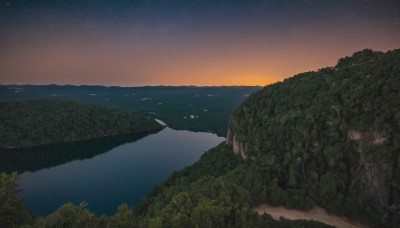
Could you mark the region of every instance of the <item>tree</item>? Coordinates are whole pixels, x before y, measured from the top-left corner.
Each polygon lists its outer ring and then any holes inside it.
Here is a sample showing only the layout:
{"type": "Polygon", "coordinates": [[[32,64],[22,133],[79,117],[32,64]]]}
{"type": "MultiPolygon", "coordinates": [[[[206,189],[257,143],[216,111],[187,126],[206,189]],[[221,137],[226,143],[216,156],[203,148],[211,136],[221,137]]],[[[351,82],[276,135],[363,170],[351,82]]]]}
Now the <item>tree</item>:
{"type": "Polygon", "coordinates": [[[0,227],[18,227],[24,223],[28,223],[33,222],[34,218],[24,207],[23,201],[18,194],[20,191],[18,184],[19,177],[16,172],[10,174],[0,173],[0,227]]]}

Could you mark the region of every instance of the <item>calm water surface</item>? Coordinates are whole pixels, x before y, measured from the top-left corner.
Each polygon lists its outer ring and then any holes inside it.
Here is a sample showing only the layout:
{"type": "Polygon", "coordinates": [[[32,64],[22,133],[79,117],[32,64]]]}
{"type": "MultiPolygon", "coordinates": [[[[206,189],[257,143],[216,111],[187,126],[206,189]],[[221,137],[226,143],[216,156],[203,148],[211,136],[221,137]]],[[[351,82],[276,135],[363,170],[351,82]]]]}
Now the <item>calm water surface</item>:
{"type": "MultiPolygon", "coordinates": [[[[84,153],[89,153],[87,157],[78,157],[85,160],[74,160],[70,158],[65,164],[59,161],[55,162],[52,167],[43,169],[23,167],[28,170],[38,170],[36,171],[24,171],[20,183],[23,190],[21,194],[26,200],[26,207],[37,215],[44,216],[53,211],[61,205],[69,202],[78,203],[84,201],[89,202],[89,208],[98,214],[106,213],[111,214],[115,212],[119,204],[126,202],[130,205],[137,203],[139,199],[147,194],[154,187],[162,182],[173,172],[191,164],[198,160],[202,153],[224,141],[225,139],[214,134],[208,133],[196,133],[188,131],[176,131],[168,127],[157,133],[139,137],[133,142],[118,144],[113,147],[109,142],[106,151],[92,152],[87,152],[88,147],[93,148],[95,143],[101,146],[105,139],[92,142],[89,146],[80,146],[64,147],[62,154],[67,157],[68,149],[73,150],[69,152],[77,154],[77,147],[82,149],[84,153]]],[[[57,147],[37,156],[45,157],[37,160],[45,160],[51,154],[57,154],[57,147]]]]}

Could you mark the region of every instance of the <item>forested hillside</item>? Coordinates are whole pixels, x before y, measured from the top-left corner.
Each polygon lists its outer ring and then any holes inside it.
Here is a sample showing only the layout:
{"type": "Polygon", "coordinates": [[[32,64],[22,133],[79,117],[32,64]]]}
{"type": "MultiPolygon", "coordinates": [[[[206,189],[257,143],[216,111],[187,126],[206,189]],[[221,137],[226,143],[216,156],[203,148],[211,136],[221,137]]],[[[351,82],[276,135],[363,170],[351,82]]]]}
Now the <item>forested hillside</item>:
{"type": "Polygon", "coordinates": [[[152,119],[139,116],[128,112],[96,105],[81,104],[73,101],[53,99],[44,99],[42,100],[32,100],[13,102],[0,102],[0,147],[21,147],[53,143],[92,139],[106,136],[157,130],[163,127],[152,119]]]}
{"type": "MultiPolygon", "coordinates": [[[[400,50],[398,49],[385,53],[366,50],[355,53],[350,57],[340,59],[336,66],[297,75],[282,82],[271,85],[252,95],[238,108],[233,113],[229,126],[228,141],[233,146],[233,150],[244,158],[258,160],[266,169],[264,174],[273,180],[279,189],[290,194],[290,198],[300,198],[302,202],[292,205],[298,208],[307,208],[310,202],[320,205],[337,214],[382,225],[399,223],[400,211],[400,50]]],[[[292,200],[288,200],[283,195],[275,199],[278,203],[290,206],[292,200]]]]}
{"type": "Polygon", "coordinates": [[[68,85],[0,85],[0,101],[19,101],[31,99],[42,99],[55,98],[72,100],[84,103],[97,104],[108,107],[120,109],[140,114],[140,115],[159,119],[165,122],[170,127],[174,129],[187,130],[205,132],[212,132],[225,137],[229,120],[230,113],[252,93],[263,88],[256,86],[233,86],[211,87],[181,86],[157,86],[135,87],[78,86],[68,85]]]}
{"type": "MultiPolygon", "coordinates": [[[[20,201],[5,201],[7,217],[1,224],[25,223],[39,227],[227,227],[327,227],[320,222],[302,221],[274,220],[268,215],[259,216],[251,209],[263,203],[307,210],[318,205],[339,216],[343,216],[372,227],[397,227],[400,222],[400,102],[400,49],[384,53],[365,50],[340,60],[337,66],[295,76],[280,83],[273,84],[252,95],[232,114],[227,141],[230,145],[222,144],[206,153],[193,165],[175,173],[132,208],[123,203],[115,214],[110,216],[96,216],[86,208],[86,203],[76,206],[70,204],[64,205],[45,218],[32,218],[21,207],[20,201]]],[[[12,187],[0,188],[0,197],[15,188],[15,176],[3,176],[3,182],[12,187]]]]}
{"type": "Polygon", "coordinates": [[[65,143],[56,143],[48,145],[41,145],[32,147],[12,148],[0,148],[0,172],[5,172],[9,173],[15,171],[21,174],[27,171],[34,172],[42,169],[49,168],[77,160],[89,159],[101,154],[105,153],[114,148],[120,145],[137,141],[154,132],[143,132],[139,133],[136,133],[103,137],[90,140],[77,141],[65,143]]]}
{"type": "MultiPolygon", "coordinates": [[[[205,153],[197,163],[173,174],[166,182],[157,187],[137,205],[132,208],[125,204],[120,205],[115,215],[96,215],[88,209],[88,203],[83,202],[79,205],[65,204],[45,218],[36,218],[29,214],[22,206],[22,202],[16,194],[18,189],[16,181],[18,177],[14,174],[8,175],[0,173],[0,216],[0,227],[18,227],[23,224],[27,227],[145,227],[153,228],[172,227],[202,227],[206,228],[221,227],[309,227],[331,227],[319,222],[305,221],[291,221],[287,220],[277,221],[267,215],[259,216],[251,210],[252,206],[257,205],[271,197],[281,193],[275,183],[261,174],[266,170],[254,161],[246,161],[232,153],[232,148],[226,144],[222,144],[205,153]],[[1,196],[8,196],[12,201],[1,196]]],[[[291,203],[296,204],[297,200],[291,203]]]]}

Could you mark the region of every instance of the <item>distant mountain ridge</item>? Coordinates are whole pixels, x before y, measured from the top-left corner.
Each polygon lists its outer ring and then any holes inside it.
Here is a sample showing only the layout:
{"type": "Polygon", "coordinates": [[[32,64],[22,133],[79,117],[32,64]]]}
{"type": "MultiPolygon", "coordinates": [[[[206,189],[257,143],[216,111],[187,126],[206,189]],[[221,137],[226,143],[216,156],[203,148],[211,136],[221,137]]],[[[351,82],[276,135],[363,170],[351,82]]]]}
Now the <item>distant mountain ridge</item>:
{"type": "Polygon", "coordinates": [[[157,130],[163,127],[153,119],[147,118],[125,111],[94,105],[84,104],[72,101],[55,99],[39,99],[14,102],[0,102],[0,147],[22,147],[54,143],[86,140],[108,136],[157,130]]]}

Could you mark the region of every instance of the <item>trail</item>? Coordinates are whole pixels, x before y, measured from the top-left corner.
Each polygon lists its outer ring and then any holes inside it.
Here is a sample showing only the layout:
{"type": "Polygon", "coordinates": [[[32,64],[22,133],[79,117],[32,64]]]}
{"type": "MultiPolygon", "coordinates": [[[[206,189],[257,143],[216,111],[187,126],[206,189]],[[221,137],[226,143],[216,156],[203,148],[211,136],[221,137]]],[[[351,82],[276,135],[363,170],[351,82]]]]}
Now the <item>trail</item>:
{"type": "Polygon", "coordinates": [[[261,215],[267,213],[271,215],[274,219],[278,219],[281,217],[291,220],[300,220],[298,219],[307,220],[312,220],[317,221],[340,228],[352,228],[367,227],[360,224],[358,224],[346,218],[328,214],[324,208],[316,207],[308,211],[304,211],[298,210],[287,209],[281,206],[277,207],[273,207],[266,204],[263,204],[259,206],[251,209],[261,215]]]}

